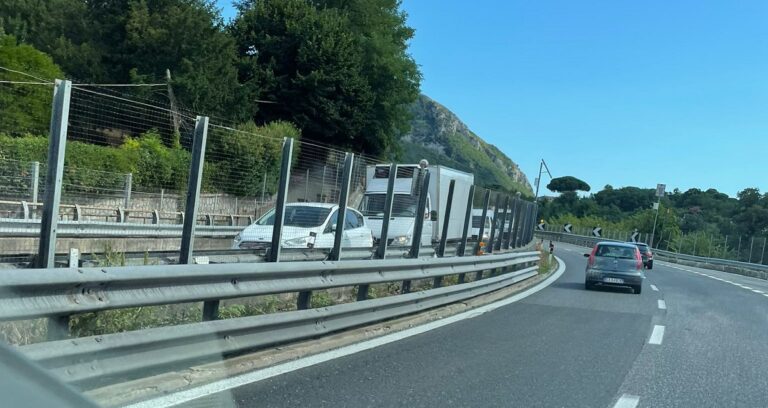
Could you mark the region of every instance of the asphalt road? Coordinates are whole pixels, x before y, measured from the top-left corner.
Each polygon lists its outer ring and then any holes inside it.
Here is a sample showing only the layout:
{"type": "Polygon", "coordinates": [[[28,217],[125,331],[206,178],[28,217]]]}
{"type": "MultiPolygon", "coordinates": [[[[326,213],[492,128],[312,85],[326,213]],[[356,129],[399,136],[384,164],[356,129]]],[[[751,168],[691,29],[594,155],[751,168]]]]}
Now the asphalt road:
{"type": "Polygon", "coordinates": [[[641,296],[628,289],[585,291],[583,286],[584,248],[560,244],[555,252],[565,261],[568,270],[550,287],[522,300],[483,315],[402,340],[220,393],[185,404],[189,407],[233,405],[240,407],[393,407],[398,406],[513,407],[768,407],[768,282],[750,278],[657,262],[647,276],[641,296]]]}

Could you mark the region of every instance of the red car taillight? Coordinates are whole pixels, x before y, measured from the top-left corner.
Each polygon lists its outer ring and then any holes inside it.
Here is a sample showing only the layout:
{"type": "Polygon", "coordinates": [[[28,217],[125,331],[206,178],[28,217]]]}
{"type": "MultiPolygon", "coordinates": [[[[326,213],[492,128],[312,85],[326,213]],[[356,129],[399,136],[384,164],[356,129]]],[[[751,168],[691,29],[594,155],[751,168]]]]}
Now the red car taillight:
{"type": "Polygon", "coordinates": [[[639,250],[636,250],[635,253],[636,262],[636,266],[638,270],[642,270],[643,266],[643,262],[639,250]]]}

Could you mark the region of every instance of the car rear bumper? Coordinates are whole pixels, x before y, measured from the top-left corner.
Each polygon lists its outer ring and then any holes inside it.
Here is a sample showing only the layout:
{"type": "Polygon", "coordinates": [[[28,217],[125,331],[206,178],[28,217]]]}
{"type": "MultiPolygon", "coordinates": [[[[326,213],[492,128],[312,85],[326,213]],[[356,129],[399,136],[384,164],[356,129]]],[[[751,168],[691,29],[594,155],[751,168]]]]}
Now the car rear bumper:
{"type": "Polygon", "coordinates": [[[622,273],[602,271],[591,271],[587,273],[586,280],[587,282],[595,285],[616,286],[637,286],[642,285],[644,277],[641,273],[622,273]]]}

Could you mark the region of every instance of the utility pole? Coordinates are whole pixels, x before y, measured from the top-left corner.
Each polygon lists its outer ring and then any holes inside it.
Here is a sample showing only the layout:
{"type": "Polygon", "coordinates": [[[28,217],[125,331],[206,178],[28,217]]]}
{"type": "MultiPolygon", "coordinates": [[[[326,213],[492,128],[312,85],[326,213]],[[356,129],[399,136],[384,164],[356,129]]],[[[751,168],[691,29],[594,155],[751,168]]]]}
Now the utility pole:
{"type": "Polygon", "coordinates": [[[653,247],[653,242],[655,237],[655,233],[659,212],[660,204],[660,200],[662,196],[664,196],[666,185],[664,184],[657,184],[656,194],[658,201],[654,205],[656,212],[653,226],[652,233],[649,244],[652,249],[653,247]]]}
{"type": "Polygon", "coordinates": [[[543,170],[545,170],[548,175],[549,175],[550,179],[553,177],[544,160],[545,159],[541,159],[540,164],[539,173],[538,171],[538,176],[535,181],[535,185],[536,185],[534,201],[535,202],[537,201],[539,194],[540,184],[543,170]]]}

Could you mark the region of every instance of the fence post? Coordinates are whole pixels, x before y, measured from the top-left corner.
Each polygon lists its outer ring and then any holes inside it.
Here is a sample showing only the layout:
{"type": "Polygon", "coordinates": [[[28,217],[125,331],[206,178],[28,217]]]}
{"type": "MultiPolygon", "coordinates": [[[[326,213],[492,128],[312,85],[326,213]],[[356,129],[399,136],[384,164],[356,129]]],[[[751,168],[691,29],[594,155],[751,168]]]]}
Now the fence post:
{"type": "Polygon", "coordinates": [[[127,173],[126,175],[125,173],[124,188],[124,207],[126,208],[130,208],[131,195],[132,191],[132,173],[127,173]]]}
{"type": "Polygon", "coordinates": [[[35,204],[38,202],[39,177],[40,163],[36,161],[32,163],[30,171],[31,175],[31,182],[30,189],[31,187],[30,195],[32,203],[35,204]]]}
{"type": "Polygon", "coordinates": [[[751,239],[750,250],[749,254],[748,263],[751,263],[753,251],[754,243],[754,235],[751,239]]]}
{"type": "Polygon", "coordinates": [[[728,249],[727,245],[728,243],[728,235],[726,235],[724,243],[723,252],[722,250],[721,258],[726,259],[727,259],[726,256],[728,249]]]}
{"type": "MultiPolygon", "coordinates": [[[[447,194],[446,206],[440,240],[437,256],[442,258],[444,256],[447,239],[450,218],[455,186],[455,180],[451,179],[449,183],[448,196],[447,194]]],[[[439,288],[442,284],[442,276],[436,276],[433,281],[433,288],[439,288]]]]}
{"type": "Polygon", "coordinates": [[[261,200],[260,204],[263,208],[264,205],[265,197],[266,181],[267,177],[267,173],[266,170],[263,176],[262,190],[261,193],[261,200]]]}
{"type": "Polygon", "coordinates": [[[740,261],[740,254],[742,238],[743,237],[739,236],[739,239],[737,248],[736,261],[740,261]]]}
{"type": "MultiPolygon", "coordinates": [[[[485,232],[485,222],[487,218],[488,214],[488,209],[490,202],[490,190],[486,190],[483,200],[483,209],[481,215],[481,222],[478,233],[477,242],[473,252],[473,256],[478,256],[482,247],[483,240],[483,236],[485,232]]],[[[481,270],[476,272],[475,280],[479,280],[482,279],[483,271],[481,270]]]]}
{"type": "Polygon", "coordinates": [[[501,214],[499,225],[499,232],[498,241],[496,247],[500,252],[503,248],[502,247],[502,243],[504,239],[504,233],[506,225],[507,213],[509,210],[509,200],[510,202],[509,196],[505,196],[503,207],[503,211],[501,214]]]}
{"type": "Polygon", "coordinates": [[[503,245],[505,250],[509,250],[510,249],[513,231],[513,224],[518,221],[514,219],[514,215],[517,210],[518,205],[519,201],[518,199],[512,199],[512,206],[509,210],[509,227],[507,231],[507,235],[503,245]]]}
{"type": "Polygon", "coordinates": [[[270,247],[266,257],[266,262],[279,262],[281,249],[282,231],[284,220],[285,206],[287,198],[288,186],[290,179],[290,170],[293,151],[294,140],[291,138],[285,138],[283,145],[277,195],[275,206],[275,216],[270,247]]]}
{"type": "MultiPolygon", "coordinates": [[[[54,86],[48,155],[39,245],[36,263],[37,268],[53,268],[55,264],[55,253],[60,201],[62,189],[63,169],[65,154],[69,111],[72,85],[70,81],[57,79],[54,86]]],[[[49,318],[47,326],[47,335],[49,340],[61,339],[68,336],[69,316],[56,316],[49,318]]]]}
{"type": "MultiPolygon", "coordinates": [[[[397,164],[391,163],[389,168],[387,189],[384,206],[381,230],[378,245],[374,257],[376,259],[385,259],[387,247],[389,222],[391,217],[392,207],[394,199],[394,188],[397,170],[397,164]]],[[[357,297],[357,301],[368,300],[369,284],[362,284],[358,286],[357,297]]]]}
{"type": "Polygon", "coordinates": [[[305,188],[304,201],[307,202],[308,200],[309,179],[309,173],[310,171],[308,167],[306,171],[305,182],[305,188]]]}
{"type": "Polygon", "coordinates": [[[501,196],[497,193],[496,198],[494,205],[493,218],[491,225],[491,230],[489,236],[489,241],[487,245],[487,253],[493,253],[495,245],[496,233],[498,229],[498,224],[500,216],[501,196]]]}
{"type": "MultiPolygon", "coordinates": [[[[411,246],[409,253],[409,258],[418,258],[421,245],[424,220],[424,214],[426,209],[428,190],[429,192],[430,174],[429,169],[423,169],[424,174],[421,183],[419,194],[419,199],[417,205],[417,209],[415,218],[414,229],[411,246]]],[[[411,286],[411,280],[406,280],[402,282],[401,293],[409,293],[411,286]]]]}
{"type": "Polygon", "coordinates": [[[208,117],[197,116],[192,149],[191,162],[185,208],[185,214],[183,226],[179,264],[187,264],[192,262],[192,258],[194,246],[194,236],[199,202],[198,201],[200,193],[205,153],[208,125],[208,117]]]}
{"type": "Polygon", "coordinates": [[[385,259],[388,240],[388,232],[394,198],[394,187],[396,179],[397,165],[392,162],[389,169],[387,189],[385,200],[381,231],[379,242],[376,253],[376,259],[385,259]]]}
{"type": "MultiPolygon", "coordinates": [[[[472,227],[472,222],[473,214],[472,214],[474,199],[475,186],[471,184],[468,195],[468,199],[466,208],[464,222],[464,228],[462,232],[462,237],[457,250],[457,256],[465,256],[466,250],[466,246],[469,232],[472,227]]],[[[458,277],[458,283],[465,283],[465,273],[461,273],[458,277]]]]}
{"type": "Polygon", "coordinates": [[[519,198],[517,200],[518,202],[516,206],[516,212],[514,218],[515,220],[514,225],[514,229],[513,233],[511,237],[512,243],[512,248],[514,249],[519,247],[518,236],[521,230],[521,225],[523,221],[523,209],[525,205],[525,202],[519,198]]]}
{"type": "MultiPolygon", "coordinates": [[[[195,125],[193,142],[191,154],[191,161],[185,205],[185,216],[183,220],[183,224],[179,262],[181,264],[189,264],[193,262],[194,240],[198,209],[205,155],[209,118],[202,116],[197,116],[195,125]]],[[[218,318],[219,301],[206,301],[203,305],[203,320],[214,320],[218,318]]]]}
{"type": "Polygon", "coordinates": [[[766,243],[767,239],[768,240],[765,236],[761,254],[760,263],[761,264],[763,264],[765,251],[766,243]]]}
{"type": "MultiPolygon", "coordinates": [[[[334,242],[333,247],[329,255],[329,260],[334,261],[340,260],[341,256],[344,229],[346,224],[346,216],[347,204],[354,160],[354,154],[346,152],[345,156],[341,190],[338,206],[336,223],[334,233],[334,242]]],[[[310,308],[311,304],[312,291],[303,291],[298,293],[297,304],[297,310],[303,310],[310,308]]]]}

